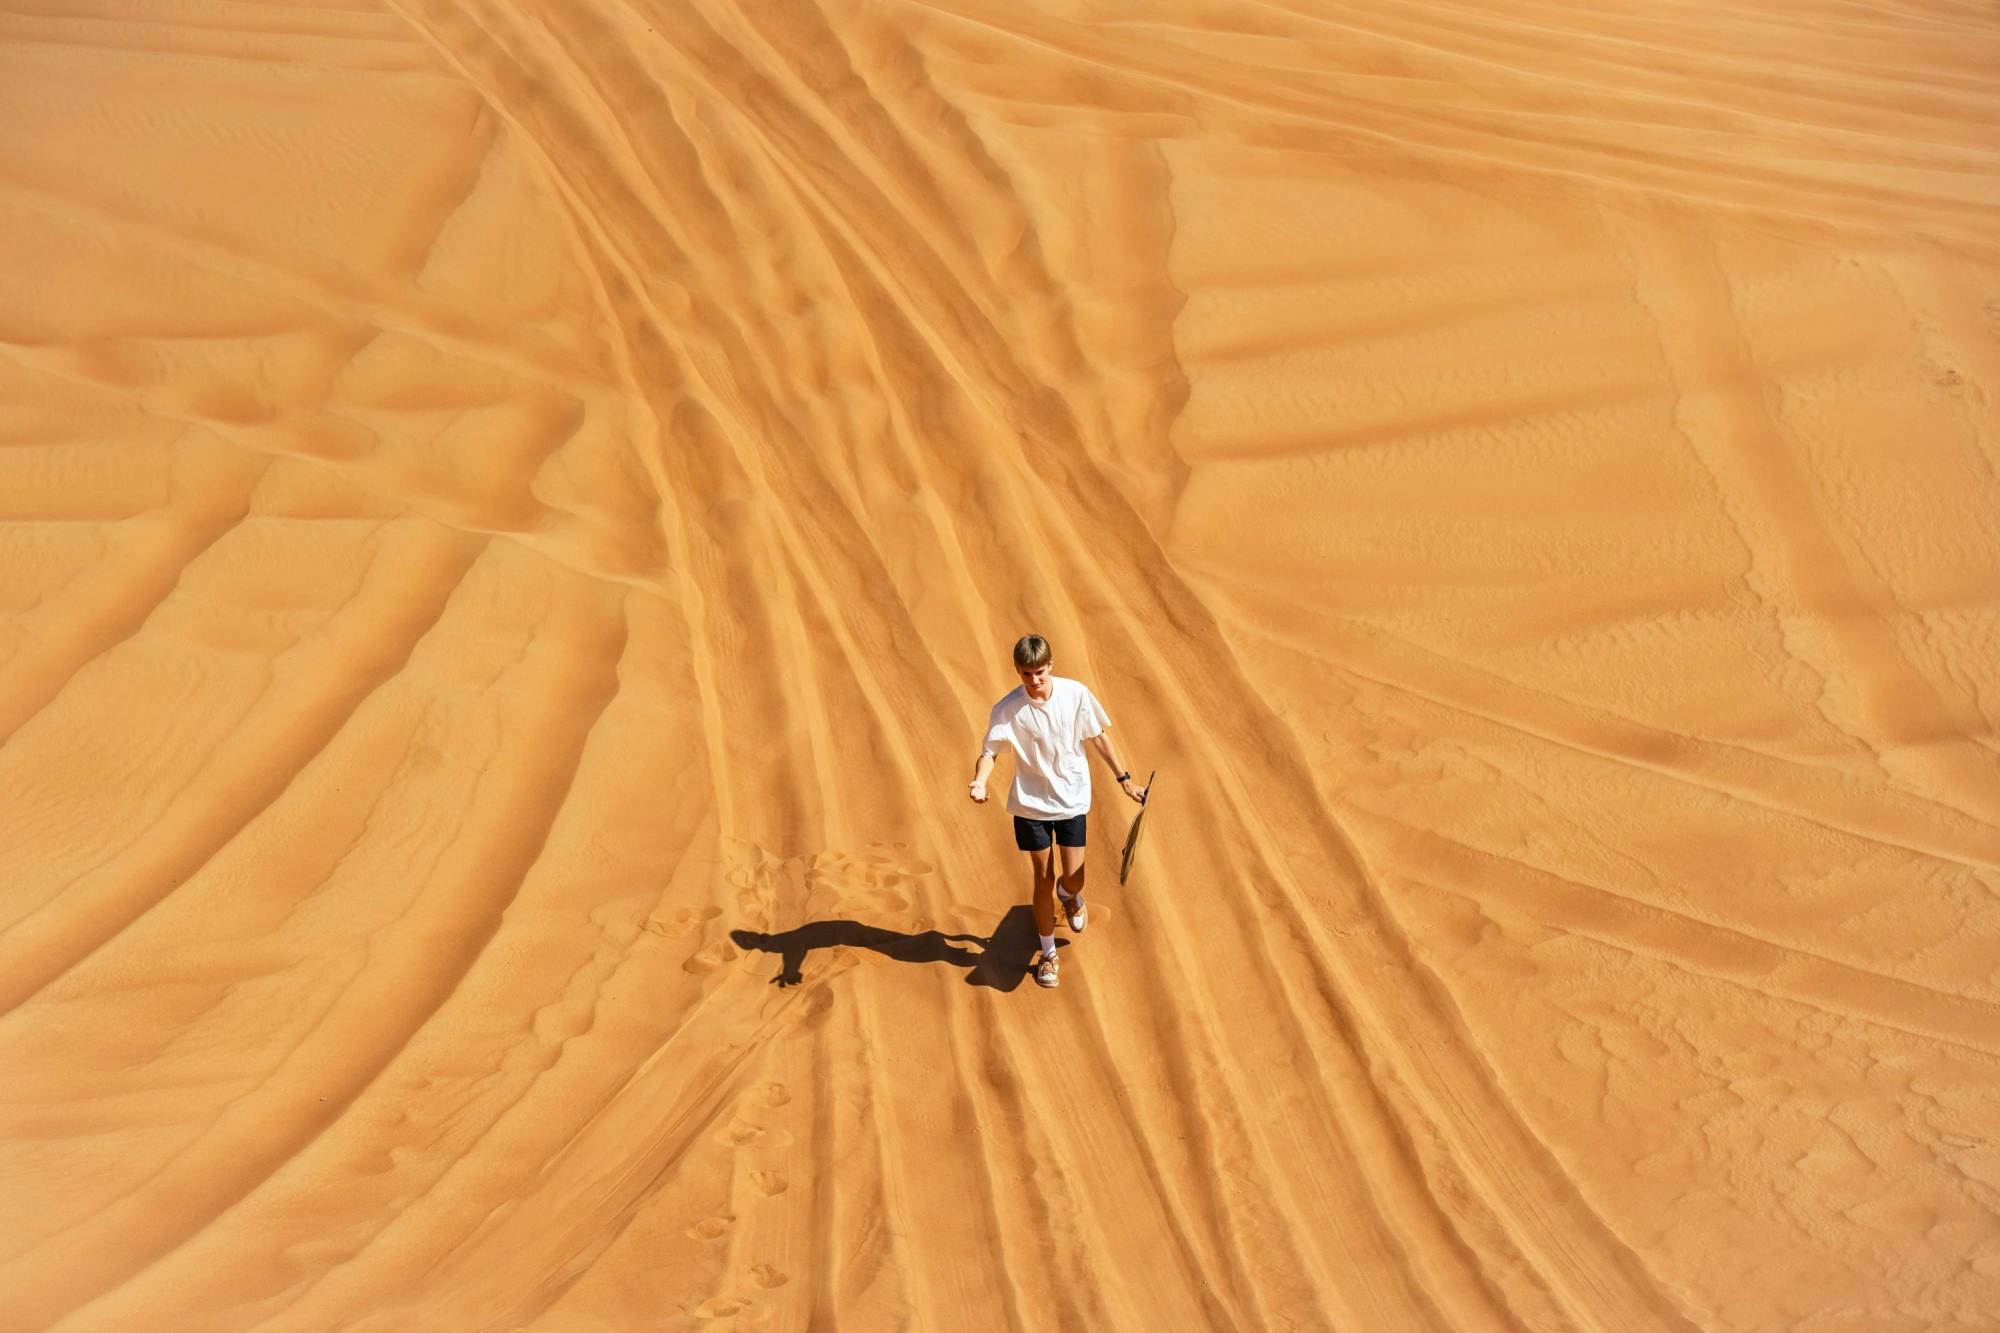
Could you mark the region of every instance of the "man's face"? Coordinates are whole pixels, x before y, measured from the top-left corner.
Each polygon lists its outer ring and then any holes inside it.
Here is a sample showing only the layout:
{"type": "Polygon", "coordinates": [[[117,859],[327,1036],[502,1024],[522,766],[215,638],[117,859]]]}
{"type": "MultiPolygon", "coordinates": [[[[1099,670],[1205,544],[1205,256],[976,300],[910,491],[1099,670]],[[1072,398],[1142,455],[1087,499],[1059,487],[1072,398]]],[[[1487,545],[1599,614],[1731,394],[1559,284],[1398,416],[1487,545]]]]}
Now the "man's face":
{"type": "Polygon", "coordinates": [[[1039,699],[1047,694],[1053,665],[1052,661],[1041,666],[1029,668],[1017,667],[1017,672],[1028,692],[1039,699]]]}

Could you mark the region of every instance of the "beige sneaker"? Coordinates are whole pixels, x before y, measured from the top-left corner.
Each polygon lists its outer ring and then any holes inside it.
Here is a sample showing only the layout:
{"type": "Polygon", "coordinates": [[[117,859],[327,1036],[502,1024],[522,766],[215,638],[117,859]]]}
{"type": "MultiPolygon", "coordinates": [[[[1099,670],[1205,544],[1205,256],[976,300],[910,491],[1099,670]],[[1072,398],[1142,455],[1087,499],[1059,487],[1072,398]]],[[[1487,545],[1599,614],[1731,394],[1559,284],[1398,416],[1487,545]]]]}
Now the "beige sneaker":
{"type": "Polygon", "coordinates": [[[1053,952],[1039,955],[1033,967],[1034,976],[1037,984],[1045,988],[1054,988],[1059,984],[1057,955],[1053,952]]]}
{"type": "Polygon", "coordinates": [[[1071,933],[1081,933],[1086,929],[1088,917],[1087,907],[1080,896],[1070,898],[1058,893],[1058,902],[1071,933]]]}

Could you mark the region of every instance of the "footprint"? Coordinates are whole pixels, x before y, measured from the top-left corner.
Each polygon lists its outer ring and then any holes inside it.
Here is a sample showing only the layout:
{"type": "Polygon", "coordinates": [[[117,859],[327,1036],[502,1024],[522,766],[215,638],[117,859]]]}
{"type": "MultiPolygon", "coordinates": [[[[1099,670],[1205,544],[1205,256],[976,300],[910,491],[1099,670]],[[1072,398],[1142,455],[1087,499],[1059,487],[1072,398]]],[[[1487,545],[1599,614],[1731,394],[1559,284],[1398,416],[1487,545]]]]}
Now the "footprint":
{"type": "Polygon", "coordinates": [[[755,1095],[765,1106],[774,1108],[783,1106],[791,1100],[790,1094],[784,1084],[777,1082],[769,1082],[760,1086],[756,1091],[755,1095]]]}
{"type": "Polygon", "coordinates": [[[695,1311],[697,1317],[706,1319],[730,1317],[741,1312],[749,1303],[738,1298],[726,1296],[719,1296],[703,1302],[695,1311]]]}
{"type": "Polygon", "coordinates": [[[682,962],[683,970],[691,974],[699,975],[711,972],[723,964],[740,956],[740,951],[727,942],[717,942],[698,951],[682,962]]]}
{"type": "MultiPolygon", "coordinates": [[[[834,1006],[833,993],[823,983],[808,990],[789,1020],[808,1029],[821,1027],[826,1022],[834,1006]]],[[[838,959],[824,968],[820,980],[837,976],[859,965],[859,959],[838,959]]]]}
{"type": "Polygon", "coordinates": [[[746,1146],[757,1142],[766,1136],[766,1131],[760,1126],[740,1121],[733,1124],[729,1129],[718,1141],[727,1145],[739,1147],[746,1146]]]}
{"type": "Polygon", "coordinates": [[[788,1188],[788,1181],[782,1172],[766,1170],[752,1173],[751,1178],[753,1184],[766,1196],[774,1196],[784,1193],[788,1188]]]}
{"type": "Polygon", "coordinates": [[[720,907],[709,906],[701,908],[689,907],[680,907],[650,918],[645,922],[644,929],[651,933],[662,936],[675,936],[685,934],[699,925],[715,919],[721,915],[720,907]]]}
{"type": "Polygon", "coordinates": [[[761,1286],[768,1289],[781,1286],[789,1281],[789,1275],[769,1264],[757,1264],[750,1271],[752,1278],[761,1286]]]}
{"type": "Polygon", "coordinates": [[[689,1228],[686,1234],[693,1239],[711,1241],[719,1239],[726,1233],[733,1219],[725,1217],[711,1217],[695,1224],[689,1228]]]}

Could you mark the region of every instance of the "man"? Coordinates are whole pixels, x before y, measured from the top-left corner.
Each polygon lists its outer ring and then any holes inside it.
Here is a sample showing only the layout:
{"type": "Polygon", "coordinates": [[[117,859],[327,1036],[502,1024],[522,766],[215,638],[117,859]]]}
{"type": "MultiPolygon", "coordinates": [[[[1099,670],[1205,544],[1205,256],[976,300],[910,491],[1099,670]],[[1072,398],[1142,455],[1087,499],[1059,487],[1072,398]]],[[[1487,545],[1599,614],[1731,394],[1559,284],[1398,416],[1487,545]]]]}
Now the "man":
{"type": "Polygon", "coordinates": [[[1134,786],[1106,733],[1111,722],[1096,697],[1081,682],[1053,675],[1051,646],[1040,635],[1026,635],[1015,644],[1012,659],[1022,684],[992,707],[982,752],[969,788],[973,802],[987,801],[986,783],[1002,748],[1012,750],[1017,766],[1006,804],[1014,819],[1016,846],[1029,855],[1033,882],[1033,907],[1040,948],[1032,966],[1037,984],[1049,988],[1059,984],[1054,928],[1057,897],[1072,933],[1082,933],[1088,921],[1084,902],[1086,818],[1091,802],[1091,779],[1083,747],[1088,741],[1109,767],[1126,796],[1143,804],[1146,789],[1134,786]],[[1061,877],[1054,872],[1053,857],[1060,857],[1061,877]]]}

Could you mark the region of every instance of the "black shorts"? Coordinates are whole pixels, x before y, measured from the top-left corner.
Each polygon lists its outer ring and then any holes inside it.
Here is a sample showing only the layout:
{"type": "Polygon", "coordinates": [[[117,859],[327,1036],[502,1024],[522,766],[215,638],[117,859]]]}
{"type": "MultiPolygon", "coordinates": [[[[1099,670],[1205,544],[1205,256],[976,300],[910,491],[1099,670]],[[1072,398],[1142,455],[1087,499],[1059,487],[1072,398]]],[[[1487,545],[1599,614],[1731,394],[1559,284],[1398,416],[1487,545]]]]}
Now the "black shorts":
{"type": "Polygon", "coordinates": [[[1066,819],[1042,820],[1014,816],[1014,825],[1017,847],[1024,851],[1048,850],[1052,841],[1058,846],[1082,848],[1085,844],[1087,815],[1081,814],[1066,819]]]}

